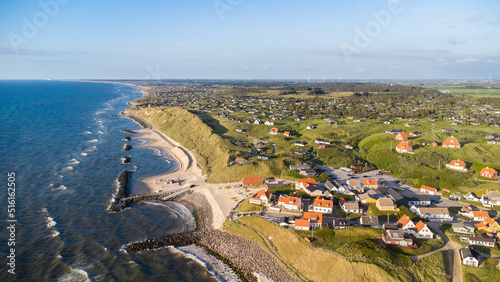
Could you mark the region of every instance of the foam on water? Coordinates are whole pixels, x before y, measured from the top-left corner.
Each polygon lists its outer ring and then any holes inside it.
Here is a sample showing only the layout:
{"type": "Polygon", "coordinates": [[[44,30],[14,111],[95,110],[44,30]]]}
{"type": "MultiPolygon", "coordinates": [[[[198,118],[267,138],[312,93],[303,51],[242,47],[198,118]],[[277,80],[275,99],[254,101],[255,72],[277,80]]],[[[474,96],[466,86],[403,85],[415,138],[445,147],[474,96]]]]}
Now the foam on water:
{"type": "Polygon", "coordinates": [[[75,165],[81,163],[77,160],[73,158],[74,159],[71,159],[68,163],[68,164],[73,165],[75,165]]]}
{"type": "Polygon", "coordinates": [[[91,134],[93,132],[88,131],[84,131],[85,134],[91,134]]]}
{"type": "Polygon", "coordinates": [[[60,277],[57,281],[64,282],[83,281],[90,281],[87,272],[81,269],[75,268],[71,268],[70,272],[67,273],[60,277]]]}
{"type": "Polygon", "coordinates": [[[69,171],[75,169],[71,166],[68,166],[63,169],[65,171],[69,171]]]}

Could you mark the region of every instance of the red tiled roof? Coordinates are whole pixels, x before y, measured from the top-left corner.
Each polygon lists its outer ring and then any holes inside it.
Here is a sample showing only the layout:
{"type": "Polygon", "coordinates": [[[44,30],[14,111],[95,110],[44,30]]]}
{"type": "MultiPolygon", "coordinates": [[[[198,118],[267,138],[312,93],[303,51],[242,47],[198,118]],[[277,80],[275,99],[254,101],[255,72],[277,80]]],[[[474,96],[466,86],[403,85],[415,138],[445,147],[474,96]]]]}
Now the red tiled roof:
{"type": "Polygon", "coordinates": [[[299,179],[295,182],[300,183],[302,183],[304,187],[308,187],[310,185],[315,185],[316,183],[315,179],[311,178],[302,178],[304,179],[299,179]]]}
{"type": "Polygon", "coordinates": [[[317,223],[322,223],[322,215],[321,213],[309,212],[304,212],[303,215],[303,219],[308,219],[313,220],[317,223]]]}
{"type": "Polygon", "coordinates": [[[299,198],[297,197],[291,196],[287,196],[285,197],[281,197],[278,199],[278,203],[279,202],[296,206],[298,206],[299,200],[299,198]]]}
{"type": "Polygon", "coordinates": [[[450,165],[455,166],[459,166],[464,168],[466,167],[466,163],[464,161],[456,160],[452,160],[450,163],[450,165]]]}
{"type": "Polygon", "coordinates": [[[400,132],[396,137],[396,139],[403,140],[407,140],[408,138],[407,134],[404,132],[400,132]]]}
{"type": "Polygon", "coordinates": [[[429,186],[423,185],[422,184],[421,189],[423,189],[428,190],[433,192],[437,191],[437,189],[429,186]]]}
{"type": "Polygon", "coordinates": [[[364,184],[365,186],[369,186],[378,185],[378,181],[375,179],[363,179],[364,184]]]}
{"type": "Polygon", "coordinates": [[[415,229],[418,233],[419,232],[425,227],[425,222],[424,224],[421,220],[415,225],[415,229]]]}
{"type": "Polygon", "coordinates": [[[480,173],[480,174],[484,174],[493,175],[498,172],[495,169],[487,167],[486,167],[482,169],[480,173]]]}
{"type": "Polygon", "coordinates": [[[452,137],[447,138],[443,143],[442,145],[446,147],[447,146],[453,145],[454,146],[461,146],[461,145],[457,139],[458,138],[456,138],[452,136],[452,137]]]}
{"type": "Polygon", "coordinates": [[[309,220],[305,219],[295,219],[295,226],[305,227],[309,227],[310,225],[309,220]]]}
{"type": "Polygon", "coordinates": [[[411,223],[411,219],[406,215],[402,215],[404,216],[400,218],[397,223],[400,224],[401,224],[402,227],[406,226],[410,221],[411,223]]]}
{"type": "Polygon", "coordinates": [[[398,144],[396,148],[402,150],[407,150],[412,146],[407,142],[400,142],[402,143],[398,144]]]}
{"type": "Polygon", "coordinates": [[[316,207],[331,208],[333,207],[333,201],[331,200],[322,199],[321,197],[317,197],[314,201],[314,204],[312,204],[316,207]]]}
{"type": "Polygon", "coordinates": [[[258,184],[262,184],[263,182],[262,178],[258,177],[244,177],[242,180],[243,185],[249,185],[258,184]]]}

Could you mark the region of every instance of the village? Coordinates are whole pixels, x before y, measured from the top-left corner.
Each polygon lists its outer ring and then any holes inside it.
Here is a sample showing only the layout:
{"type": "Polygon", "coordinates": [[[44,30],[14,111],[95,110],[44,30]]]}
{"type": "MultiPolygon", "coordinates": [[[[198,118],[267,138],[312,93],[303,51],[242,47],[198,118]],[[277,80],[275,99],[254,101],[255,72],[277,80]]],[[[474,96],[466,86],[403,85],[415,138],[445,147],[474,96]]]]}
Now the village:
{"type": "Polygon", "coordinates": [[[432,89],[386,85],[351,85],[340,93],[335,85],[291,85],[257,83],[239,87],[237,83],[228,85],[216,83],[182,84],[158,82],[156,86],[150,88],[146,96],[136,104],[134,108],[169,107],[183,108],[209,126],[212,134],[221,137],[220,141],[210,145],[221,149],[229,158],[212,160],[212,164],[225,162],[223,177],[206,179],[218,183],[228,183],[241,180],[235,187],[243,187],[255,194],[238,204],[234,211],[233,220],[259,217],[283,229],[291,230],[313,246],[329,249],[349,257],[341,243],[332,243],[337,239],[323,235],[351,229],[358,233],[368,229],[371,237],[360,240],[359,246],[366,244],[372,246],[360,253],[370,258],[368,249],[375,247],[389,250],[384,256],[404,255],[415,263],[439,251],[452,250],[464,265],[481,268],[491,258],[500,258],[499,236],[500,186],[499,176],[500,142],[500,105],[484,99],[448,95],[432,89]],[[380,94],[385,87],[391,94],[380,94]],[[290,90],[295,87],[301,91],[290,90]]]}

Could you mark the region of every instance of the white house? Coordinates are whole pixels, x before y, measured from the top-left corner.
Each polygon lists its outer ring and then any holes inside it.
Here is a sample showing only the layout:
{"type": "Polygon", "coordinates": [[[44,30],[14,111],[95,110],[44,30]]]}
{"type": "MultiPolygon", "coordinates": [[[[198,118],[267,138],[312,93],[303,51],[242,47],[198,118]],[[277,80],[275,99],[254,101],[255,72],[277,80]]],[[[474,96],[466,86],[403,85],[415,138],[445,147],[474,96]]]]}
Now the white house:
{"type": "Polygon", "coordinates": [[[463,223],[465,222],[460,222],[458,223],[452,223],[452,226],[453,232],[457,233],[470,234],[474,234],[475,227],[465,224],[463,223]]]}
{"type": "Polygon", "coordinates": [[[314,200],[313,207],[313,211],[316,212],[331,214],[333,210],[333,201],[331,200],[327,200],[320,197],[318,197],[314,200]]]}
{"type": "Polygon", "coordinates": [[[477,252],[472,248],[468,246],[466,246],[459,251],[462,262],[462,264],[475,267],[479,267],[480,263],[480,256],[478,252],[477,252]]]}
{"type": "Polygon", "coordinates": [[[411,234],[413,229],[415,228],[415,225],[407,215],[403,215],[398,221],[398,225],[401,230],[404,234],[411,234]]]}
{"type": "Polygon", "coordinates": [[[446,207],[424,207],[412,206],[410,209],[418,215],[419,217],[424,218],[431,220],[438,220],[451,221],[453,218],[446,207]]]}
{"type": "Polygon", "coordinates": [[[278,205],[281,206],[286,209],[291,210],[299,211],[301,207],[301,199],[300,197],[290,196],[280,196],[278,200],[278,205]]]}
{"type": "Polygon", "coordinates": [[[426,239],[432,239],[434,236],[433,232],[430,229],[426,224],[421,221],[419,221],[415,226],[413,235],[417,238],[426,239]]]}
{"type": "Polygon", "coordinates": [[[481,200],[480,200],[483,205],[483,206],[488,207],[496,206],[500,205],[500,192],[498,191],[487,191],[487,193],[483,194],[481,200]]]}
{"type": "Polygon", "coordinates": [[[477,197],[476,196],[474,193],[470,192],[468,192],[464,197],[466,200],[471,201],[479,201],[481,200],[477,197]]]}

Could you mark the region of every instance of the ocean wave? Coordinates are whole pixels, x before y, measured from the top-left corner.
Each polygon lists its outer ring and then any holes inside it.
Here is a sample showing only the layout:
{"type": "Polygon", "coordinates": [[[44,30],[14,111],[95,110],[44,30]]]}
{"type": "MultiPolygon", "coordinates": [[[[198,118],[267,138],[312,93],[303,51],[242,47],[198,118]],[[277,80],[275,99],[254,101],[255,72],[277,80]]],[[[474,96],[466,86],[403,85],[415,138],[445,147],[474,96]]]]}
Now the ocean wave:
{"type": "Polygon", "coordinates": [[[47,224],[47,228],[55,227],[54,226],[58,223],[54,220],[55,219],[49,216],[47,216],[46,219],[47,224]]]}
{"type": "Polygon", "coordinates": [[[84,281],[90,281],[87,272],[81,269],[75,268],[72,267],[70,271],[59,278],[57,281],[63,282],[84,281]]]}
{"type": "Polygon", "coordinates": [[[98,142],[98,139],[93,139],[91,140],[86,141],[90,143],[94,143],[98,142]]]}
{"type": "Polygon", "coordinates": [[[75,169],[71,166],[68,166],[66,167],[62,170],[67,171],[75,169]]]}
{"type": "Polygon", "coordinates": [[[56,190],[65,190],[68,188],[64,185],[61,185],[57,187],[56,190]]]}
{"type": "Polygon", "coordinates": [[[103,132],[99,130],[97,133],[100,134],[105,134],[103,132]]]}
{"type": "Polygon", "coordinates": [[[202,248],[195,245],[189,245],[187,246],[179,247],[175,248],[173,247],[169,248],[170,252],[174,250],[178,252],[182,253],[187,257],[198,263],[204,267],[212,275],[219,281],[241,281],[231,268],[218,259],[214,256],[208,253],[202,248]]]}
{"type": "Polygon", "coordinates": [[[71,159],[68,163],[68,164],[75,165],[81,163],[79,161],[73,158],[74,159],[71,159]]]}
{"type": "Polygon", "coordinates": [[[85,134],[91,134],[93,132],[88,131],[84,131],[85,134]]]}
{"type": "Polygon", "coordinates": [[[55,186],[54,183],[50,183],[49,185],[48,183],[48,187],[54,187],[55,186]]]}
{"type": "Polygon", "coordinates": [[[81,156],[87,156],[88,154],[84,152],[80,153],[81,156]]]}

